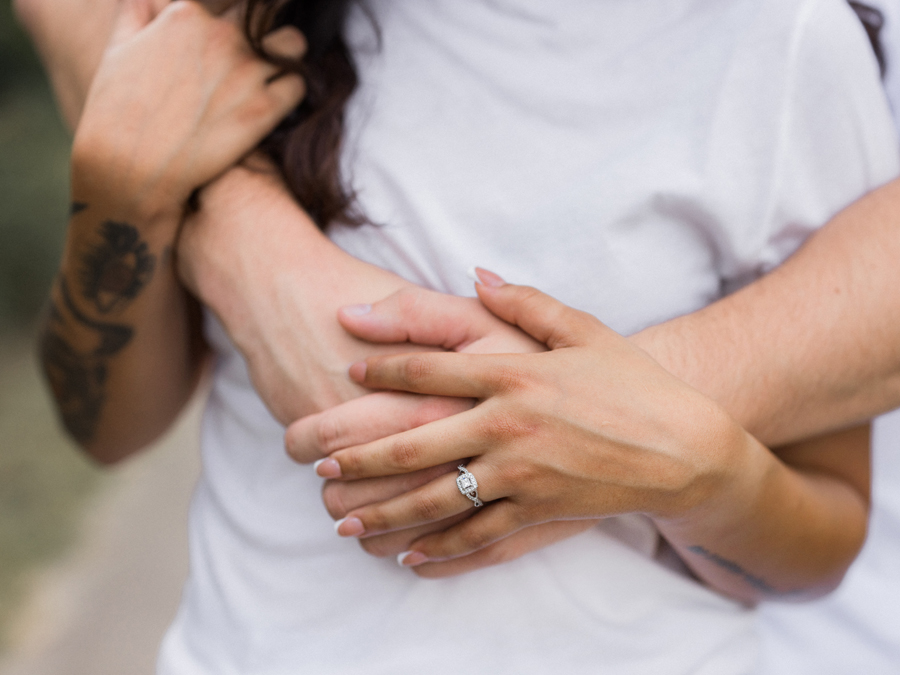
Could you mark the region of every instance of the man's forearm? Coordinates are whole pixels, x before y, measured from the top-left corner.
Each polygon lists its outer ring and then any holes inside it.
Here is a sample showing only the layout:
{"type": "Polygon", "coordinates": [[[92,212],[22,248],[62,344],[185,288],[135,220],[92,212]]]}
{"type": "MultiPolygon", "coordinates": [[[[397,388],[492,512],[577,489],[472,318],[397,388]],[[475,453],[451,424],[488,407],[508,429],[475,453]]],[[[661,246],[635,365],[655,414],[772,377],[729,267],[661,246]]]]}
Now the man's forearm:
{"type": "Polygon", "coordinates": [[[699,311],[643,331],[633,338],[666,368],[724,406],[747,429],[770,447],[848,426],[900,405],[900,276],[896,260],[900,259],[900,178],[866,196],[836,216],[781,267],[742,290],[699,311]]]}

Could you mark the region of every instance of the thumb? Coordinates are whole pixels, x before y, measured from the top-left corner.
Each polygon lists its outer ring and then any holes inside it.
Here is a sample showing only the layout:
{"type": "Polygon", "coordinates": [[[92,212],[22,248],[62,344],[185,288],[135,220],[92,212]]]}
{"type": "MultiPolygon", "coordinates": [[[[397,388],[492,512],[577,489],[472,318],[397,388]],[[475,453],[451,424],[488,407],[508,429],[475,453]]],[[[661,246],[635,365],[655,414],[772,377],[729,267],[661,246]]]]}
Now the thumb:
{"type": "Polygon", "coordinates": [[[603,325],[589,314],[572,308],[532,287],[508,284],[495,274],[481,268],[475,268],[479,281],[475,287],[479,298],[486,308],[499,318],[518,327],[535,339],[553,349],[577,346],[586,343],[591,330],[603,325]]]}
{"type": "Polygon", "coordinates": [[[415,344],[440,347],[451,350],[482,338],[490,332],[491,324],[497,323],[474,298],[463,298],[418,288],[403,289],[372,305],[360,305],[342,308],[338,315],[339,322],[351,334],[368,342],[387,343],[411,342],[415,344]]]}

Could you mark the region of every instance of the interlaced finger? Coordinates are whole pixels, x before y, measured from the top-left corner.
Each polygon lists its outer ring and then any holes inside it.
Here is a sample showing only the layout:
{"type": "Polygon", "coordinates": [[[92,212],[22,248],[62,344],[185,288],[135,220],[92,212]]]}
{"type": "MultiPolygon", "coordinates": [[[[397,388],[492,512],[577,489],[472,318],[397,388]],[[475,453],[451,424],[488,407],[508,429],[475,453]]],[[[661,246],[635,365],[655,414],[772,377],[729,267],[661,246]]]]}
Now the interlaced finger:
{"type": "Polygon", "coordinates": [[[337,520],[346,517],[349,512],[367,505],[385,501],[425,485],[443,475],[452,472],[455,476],[457,472],[456,464],[450,463],[412,473],[386,477],[351,481],[326,481],[323,487],[323,501],[331,517],[337,520]]]}
{"type": "Polygon", "coordinates": [[[422,425],[471,408],[472,399],[423,396],[397,392],[378,392],[352,400],[319,413],[302,418],[289,426],[286,432],[285,441],[287,452],[294,460],[302,463],[313,462],[337,450],[370,442],[415,428],[422,425]]]}
{"type": "Polygon", "coordinates": [[[408,473],[450,462],[459,461],[480,455],[490,447],[491,439],[482,432],[482,413],[476,408],[370,443],[336,451],[315,465],[318,475],[324,478],[358,479],[408,473]]]}
{"type": "Polygon", "coordinates": [[[307,41],[301,32],[292,26],[284,26],[270,33],[263,38],[262,45],[265,51],[274,56],[285,59],[295,60],[300,58],[306,53],[307,47],[307,41]]]}
{"type": "Polygon", "coordinates": [[[414,542],[411,550],[420,554],[412,559],[424,562],[432,562],[443,561],[465,556],[486,548],[513,534],[524,526],[520,519],[514,502],[507,500],[500,500],[483,508],[480,512],[443,532],[427,536],[414,542]]]}
{"type": "Polygon", "coordinates": [[[526,371],[521,368],[521,356],[506,354],[494,355],[432,352],[373,357],[350,367],[350,376],[364,386],[375,389],[389,389],[426,394],[483,399],[499,392],[507,392],[526,379],[526,371]]]}
{"type": "MultiPolygon", "coordinates": [[[[457,484],[457,475],[450,474],[442,476],[417,489],[381,503],[367,506],[350,512],[346,520],[354,518],[362,522],[362,533],[355,529],[355,534],[363,536],[391,532],[433,523],[466,512],[474,507],[471,499],[463,494],[457,484]]],[[[485,503],[505,496],[495,488],[498,484],[488,464],[482,464],[473,470],[479,472],[478,495],[485,503]]],[[[338,533],[344,534],[339,526],[338,533]]]]}
{"type": "Polygon", "coordinates": [[[437,562],[425,563],[415,567],[416,575],[425,578],[443,578],[467,573],[478,569],[507,563],[528,553],[548,546],[556,542],[578,534],[594,526],[599,521],[591,520],[570,520],[549,522],[525,527],[502,539],[469,554],[437,562]]]}
{"type": "Polygon", "coordinates": [[[557,349],[584,344],[593,331],[603,327],[595,318],[584,312],[571,308],[548,295],[532,287],[507,284],[499,287],[481,285],[475,286],[480,298],[485,306],[497,316],[509,323],[516,325],[535,339],[553,349],[557,349]]]}
{"type": "Polygon", "coordinates": [[[364,551],[376,557],[390,557],[395,558],[400,554],[410,549],[413,542],[418,539],[429,534],[443,531],[474,514],[474,509],[470,509],[449,518],[420,526],[402,530],[360,538],[359,542],[364,551]]]}

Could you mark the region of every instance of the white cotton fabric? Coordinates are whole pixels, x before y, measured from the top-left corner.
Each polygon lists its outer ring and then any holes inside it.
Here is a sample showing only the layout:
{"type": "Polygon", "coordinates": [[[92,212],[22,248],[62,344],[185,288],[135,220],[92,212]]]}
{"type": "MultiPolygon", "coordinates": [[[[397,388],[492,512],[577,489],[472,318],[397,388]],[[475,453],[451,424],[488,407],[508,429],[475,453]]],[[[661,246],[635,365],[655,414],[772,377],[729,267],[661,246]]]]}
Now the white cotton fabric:
{"type": "MultiPolygon", "coordinates": [[[[361,86],[350,107],[345,172],[374,226],[332,228],[332,239],[352,254],[441,292],[472,294],[465,268],[478,263],[516,282],[533,284],[626,333],[701,307],[781,262],[809,232],[853,198],[897,173],[888,109],[861,28],[842,0],[383,0],[368,3],[380,29],[380,48],[363,13],[355,13],[348,30],[360,68],[361,86]]],[[[509,564],[446,580],[421,580],[391,561],[372,558],[336,534],[319,498],[321,479],[285,457],[282,432],[251,388],[245,364],[211,318],[206,328],[220,356],[203,427],[203,471],[191,509],[191,572],[179,613],[163,644],[160,675],[453,673],[734,674],[751,672],[758,655],[753,613],[655,561],[658,537],[646,518],[627,516],[509,564]]]]}
{"type": "MultiPolygon", "coordinates": [[[[798,605],[764,604],[760,612],[763,653],[759,675],[844,675],[848,673],[865,673],[869,675],[895,675],[900,672],[900,522],[900,410],[876,419],[873,427],[872,448],[872,501],[868,536],[864,547],[839,588],[832,594],[818,601],[798,605]]],[[[887,67],[883,83],[900,129],[900,0],[869,0],[866,4],[876,7],[883,13],[885,21],[881,36],[887,67]]]]}
{"type": "Polygon", "coordinates": [[[844,675],[848,673],[864,673],[868,675],[896,675],[900,670],[900,501],[900,410],[877,419],[873,427],[872,504],[868,537],[863,550],[838,589],[827,598],[801,605],[764,605],[760,612],[763,655],[759,675],[844,675]]]}

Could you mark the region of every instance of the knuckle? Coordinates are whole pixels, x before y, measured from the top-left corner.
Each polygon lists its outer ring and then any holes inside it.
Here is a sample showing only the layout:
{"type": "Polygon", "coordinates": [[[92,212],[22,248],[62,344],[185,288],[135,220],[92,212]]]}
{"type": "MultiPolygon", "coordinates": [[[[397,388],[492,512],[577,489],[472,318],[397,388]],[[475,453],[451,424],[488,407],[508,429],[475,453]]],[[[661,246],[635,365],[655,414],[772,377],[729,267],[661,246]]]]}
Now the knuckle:
{"type": "Polygon", "coordinates": [[[416,518],[420,522],[432,522],[443,518],[443,505],[432,495],[428,493],[420,493],[413,496],[412,506],[412,510],[416,518]]]}
{"type": "Polygon", "coordinates": [[[295,427],[291,426],[285,431],[284,440],[284,446],[287,453],[294,461],[301,462],[305,460],[301,438],[295,427]]]}
{"type": "Polygon", "coordinates": [[[361,517],[364,523],[366,532],[375,533],[382,532],[386,532],[391,529],[391,525],[386,515],[380,508],[372,508],[361,517]]]}
{"type": "Polygon", "coordinates": [[[544,294],[536,288],[529,286],[521,286],[515,289],[515,292],[518,296],[518,301],[523,304],[532,305],[541,302],[544,297],[544,294]]]}
{"type": "Polygon", "coordinates": [[[396,301],[402,316],[415,316],[418,311],[420,293],[413,289],[406,288],[396,292],[396,301]]]}
{"type": "Polygon", "coordinates": [[[479,435],[498,444],[510,442],[530,436],[537,431],[537,426],[526,419],[509,411],[495,408],[490,414],[479,421],[477,431],[479,435]]]}
{"type": "Polygon", "coordinates": [[[331,481],[326,481],[322,490],[322,498],[327,511],[332,518],[337,519],[343,518],[348,512],[344,502],[343,490],[341,484],[331,481]]]}
{"type": "Polygon", "coordinates": [[[325,414],[317,422],[315,428],[315,440],[322,455],[326,455],[338,448],[340,440],[342,437],[342,427],[340,422],[335,415],[325,414]]]}
{"type": "Polygon", "coordinates": [[[490,379],[494,390],[499,394],[509,394],[523,389],[528,383],[528,374],[520,367],[514,364],[504,364],[496,367],[490,379]]]}
{"type": "Polygon", "coordinates": [[[411,356],[404,361],[400,372],[400,377],[403,382],[409,385],[415,385],[421,382],[433,374],[435,369],[431,359],[423,356],[411,356]]]}
{"type": "Polygon", "coordinates": [[[332,458],[337,460],[343,476],[348,476],[352,477],[361,475],[364,466],[362,458],[359,453],[350,451],[343,451],[338,454],[333,454],[332,458]]]}
{"type": "Polygon", "coordinates": [[[271,118],[278,112],[275,99],[270,92],[250,92],[247,98],[242,105],[239,113],[242,124],[248,127],[266,126],[271,118]]]}
{"type": "Polygon", "coordinates": [[[479,527],[472,527],[464,529],[460,533],[460,541],[467,550],[478,550],[486,547],[492,542],[493,538],[489,532],[479,527]]]}
{"type": "Polygon", "coordinates": [[[199,3],[189,2],[171,2],[160,13],[165,18],[174,21],[185,21],[194,17],[202,16],[204,13],[199,3]]]}
{"type": "Polygon", "coordinates": [[[389,459],[396,468],[406,471],[411,471],[417,467],[421,457],[421,448],[414,442],[407,439],[399,439],[394,443],[389,452],[389,459]]]}
{"type": "Polygon", "coordinates": [[[506,514],[507,526],[509,529],[514,531],[533,524],[547,515],[542,514],[542,506],[536,505],[517,504],[516,509],[509,509],[506,514]]]}
{"type": "MultiPolygon", "coordinates": [[[[513,462],[507,462],[497,471],[498,479],[512,485],[518,485],[531,487],[540,482],[546,477],[546,470],[541,466],[543,460],[537,459],[531,460],[524,456],[521,461],[513,462]]],[[[534,448],[530,446],[522,452],[533,452],[534,448]]]]}

